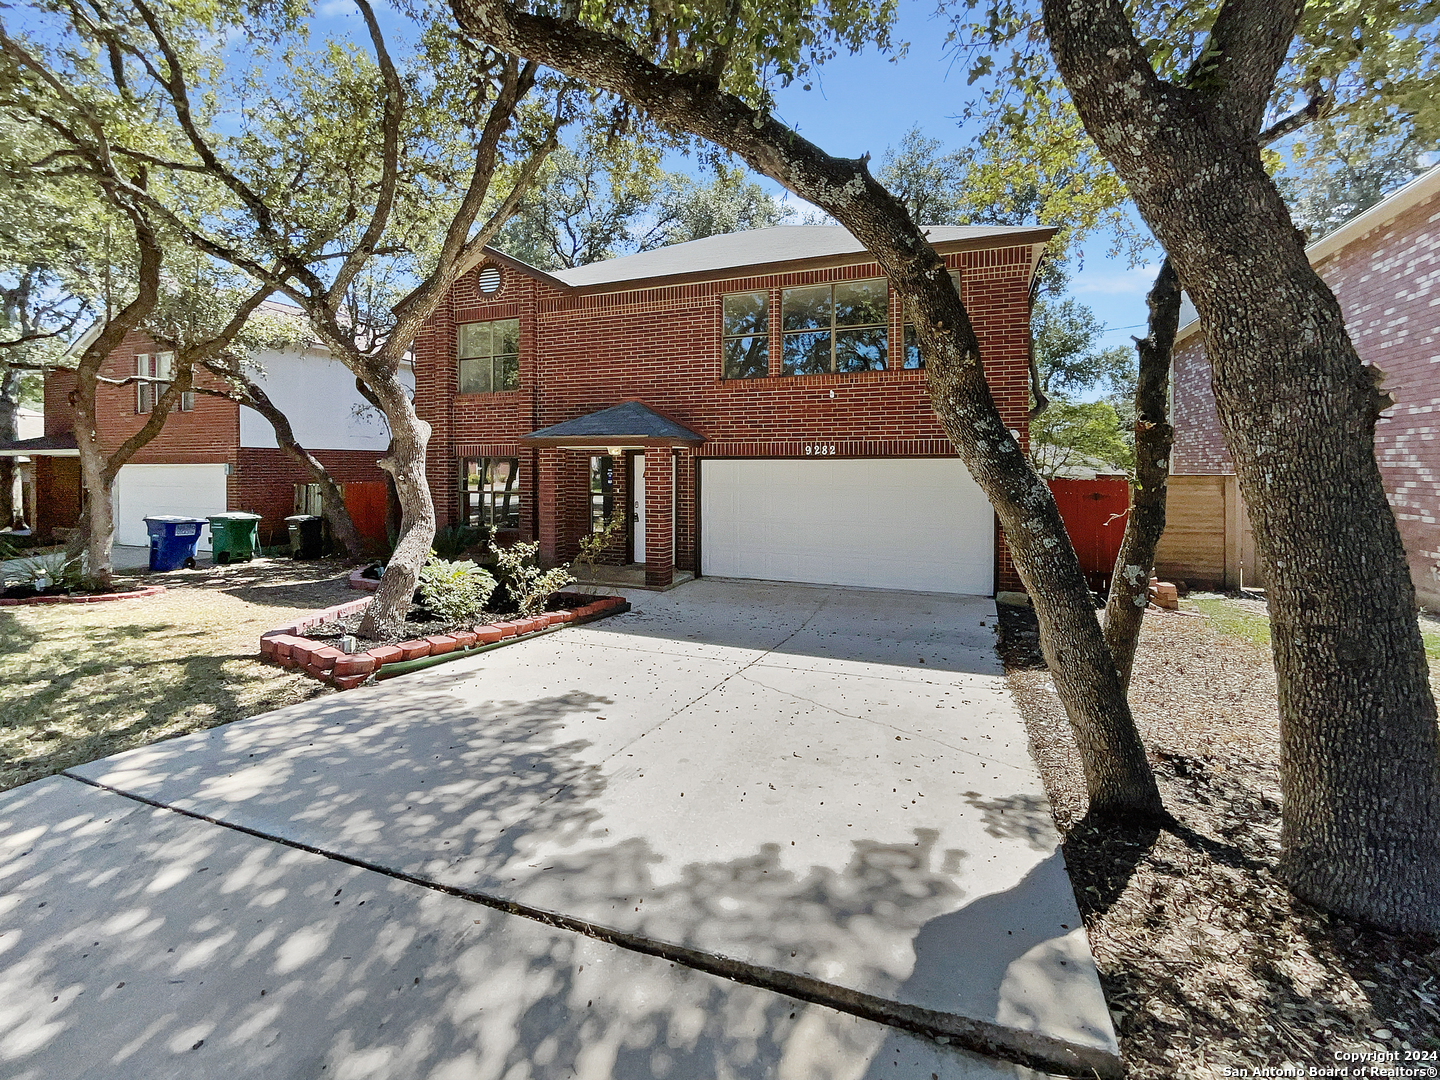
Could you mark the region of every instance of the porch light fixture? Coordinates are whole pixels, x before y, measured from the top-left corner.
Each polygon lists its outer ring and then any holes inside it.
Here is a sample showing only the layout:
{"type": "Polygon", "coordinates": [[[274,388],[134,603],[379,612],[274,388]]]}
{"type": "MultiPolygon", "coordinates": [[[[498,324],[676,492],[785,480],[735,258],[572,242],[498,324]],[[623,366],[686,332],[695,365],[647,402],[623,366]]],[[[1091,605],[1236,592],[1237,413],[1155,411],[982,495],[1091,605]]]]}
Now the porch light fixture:
{"type": "Polygon", "coordinates": [[[621,456],[623,452],[623,448],[619,447],[607,447],[607,454],[612,457],[616,457],[621,456]]]}

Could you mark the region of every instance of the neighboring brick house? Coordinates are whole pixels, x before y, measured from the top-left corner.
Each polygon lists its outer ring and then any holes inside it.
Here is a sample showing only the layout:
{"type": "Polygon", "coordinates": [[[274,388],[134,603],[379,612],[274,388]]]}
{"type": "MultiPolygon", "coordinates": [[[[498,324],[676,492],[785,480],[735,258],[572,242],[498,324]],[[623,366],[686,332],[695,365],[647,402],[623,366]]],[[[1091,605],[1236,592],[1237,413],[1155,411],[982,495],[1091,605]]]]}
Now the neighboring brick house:
{"type": "MultiPolygon", "coordinates": [[[[232,509],[261,513],[261,544],[284,543],[284,517],[294,512],[295,487],[309,479],[302,469],[278,447],[270,424],[257,413],[230,400],[195,392],[167,417],[163,430],[119,471],[113,491],[117,544],[148,545],[145,516],[169,514],[202,517],[232,509]]],[[[388,430],[381,416],[358,395],[351,373],[317,344],[304,348],[259,354],[257,380],[287,416],[298,438],[341,484],[384,484],[376,462],[388,445],[388,430]]],[[[56,369],[45,374],[44,437],[0,448],[0,453],[25,454],[35,461],[37,533],[75,526],[80,514],[80,477],[74,430],[73,371],[56,369]]],[[[121,386],[99,385],[97,436],[108,454],[143,425],[171,364],[168,354],[145,335],[132,333],[107,357],[100,375],[115,380],[142,374],[155,381],[121,386]]],[[[295,316],[294,309],[268,302],[269,313],[295,316]]],[[[196,372],[197,385],[219,386],[214,377],[196,372]]],[[[200,547],[209,550],[208,530],[203,530],[200,547]]]]}
{"type": "MultiPolygon", "coordinates": [[[[1407,553],[1420,604],[1440,607],[1440,170],[1437,166],[1308,248],[1310,262],[1336,295],[1360,358],[1385,372],[1384,386],[1397,402],[1376,424],[1376,455],[1407,553]]],[[[1177,535],[1168,533],[1156,558],[1163,569],[1178,577],[1197,576],[1184,571],[1202,563],[1213,568],[1217,536],[1224,547],[1226,564],[1247,558],[1254,567],[1253,543],[1233,479],[1233,463],[1223,445],[1199,323],[1192,320],[1178,332],[1173,361],[1173,419],[1176,432],[1172,464],[1171,500],[1180,512],[1177,535]]],[[[1245,581],[1258,580],[1249,570],[1245,581]]]]}
{"type": "MultiPolygon", "coordinates": [[[[608,556],[615,563],[643,563],[649,584],[669,584],[677,570],[718,576],[980,593],[1019,587],[986,500],[955,454],[932,409],[901,305],[863,246],[839,226],[783,226],[710,238],[547,275],[493,251],[463,274],[416,340],[417,411],[432,425],[428,470],[440,523],[495,524],[505,537],[537,539],[545,562],[573,559],[581,537],[616,507],[628,515],[627,535],[608,556]]],[[[980,339],[987,377],[1006,424],[1027,440],[1029,295],[1035,267],[1052,229],[1033,227],[932,227],[929,238],[954,274],[980,339]]]]}

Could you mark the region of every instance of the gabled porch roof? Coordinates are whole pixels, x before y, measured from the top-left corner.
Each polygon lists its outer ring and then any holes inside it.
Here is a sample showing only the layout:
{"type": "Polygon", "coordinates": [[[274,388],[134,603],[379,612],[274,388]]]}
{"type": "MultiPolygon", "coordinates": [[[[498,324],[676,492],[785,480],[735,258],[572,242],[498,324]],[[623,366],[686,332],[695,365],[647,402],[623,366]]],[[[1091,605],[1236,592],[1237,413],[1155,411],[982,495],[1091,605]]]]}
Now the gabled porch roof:
{"type": "Polygon", "coordinates": [[[580,449],[617,448],[638,448],[653,446],[697,445],[705,441],[703,437],[683,426],[662,416],[640,402],[632,401],[543,428],[523,436],[521,440],[531,445],[580,449]]]}

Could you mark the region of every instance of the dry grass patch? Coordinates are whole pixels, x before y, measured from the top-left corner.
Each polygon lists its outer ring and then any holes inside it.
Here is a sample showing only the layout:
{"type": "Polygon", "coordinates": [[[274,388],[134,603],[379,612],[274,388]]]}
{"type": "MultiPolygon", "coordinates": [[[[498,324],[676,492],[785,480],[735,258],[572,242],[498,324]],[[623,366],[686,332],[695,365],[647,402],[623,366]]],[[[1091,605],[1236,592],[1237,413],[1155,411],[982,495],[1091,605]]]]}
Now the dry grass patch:
{"type": "Polygon", "coordinates": [[[356,597],[344,583],[348,569],[335,562],[297,563],[279,559],[166,574],[125,575],[124,582],[167,585],[168,592],[155,598],[88,605],[46,605],[0,609],[0,791],[121,751],[251,716],[332,691],[313,680],[259,661],[258,635],[306,612],[356,597]]]}
{"type": "Polygon", "coordinates": [[[1275,678],[1268,648],[1255,644],[1256,601],[1217,599],[1219,618],[1152,611],[1146,615],[1132,685],[1132,707],[1165,801],[1179,826],[1165,830],[1098,827],[1084,817],[1087,801],[1073,736],[1039,653],[1032,612],[1001,609],[1007,678],[1021,708],[1064,842],[1064,853],[1130,1075],[1147,1080],[1214,1078],[1260,1068],[1334,1069],[1336,1052],[1440,1053],[1440,950],[1434,940],[1384,933],[1319,912],[1293,897],[1279,879],[1279,738],[1275,678]]]}

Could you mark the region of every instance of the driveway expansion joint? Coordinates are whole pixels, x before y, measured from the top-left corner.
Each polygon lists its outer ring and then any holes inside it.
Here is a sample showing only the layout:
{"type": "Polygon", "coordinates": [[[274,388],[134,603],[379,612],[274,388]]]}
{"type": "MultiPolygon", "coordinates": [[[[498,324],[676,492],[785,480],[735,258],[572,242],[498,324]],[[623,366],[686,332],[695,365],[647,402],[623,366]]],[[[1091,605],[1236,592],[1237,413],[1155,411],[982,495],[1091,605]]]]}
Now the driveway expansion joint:
{"type": "Polygon", "coordinates": [[[445,884],[379,864],[143,796],[66,770],[59,776],[152,807],[380,875],[419,888],[449,896],[558,929],[569,931],[631,951],[660,958],[739,983],[778,993],[912,1033],[982,1055],[1056,1075],[1121,1080],[1125,1074],[1122,1060],[1104,1050],[1033,1032],[1021,1031],[990,1022],[902,1003],[802,975],[654,939],[481,892],[445,884]]]}

